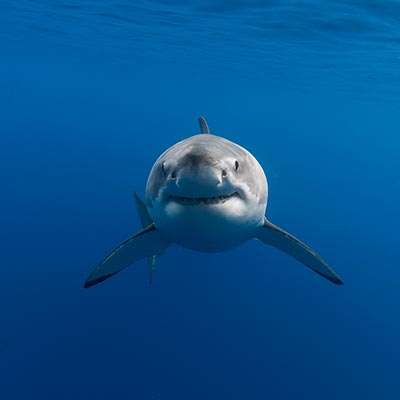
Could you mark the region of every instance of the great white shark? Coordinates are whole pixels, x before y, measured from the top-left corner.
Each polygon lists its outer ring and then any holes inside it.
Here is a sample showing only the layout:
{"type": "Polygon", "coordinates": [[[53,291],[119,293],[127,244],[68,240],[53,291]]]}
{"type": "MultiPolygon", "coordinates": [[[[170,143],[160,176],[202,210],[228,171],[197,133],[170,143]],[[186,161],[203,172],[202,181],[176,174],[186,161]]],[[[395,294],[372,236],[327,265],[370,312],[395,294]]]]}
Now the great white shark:
{"type": "Polygon", "coordinates": [[[266,211],[268,196],[268,186],[266,176],[260,164],[250,152],[237,144],[224,138],[211,134],[204,117],[199,117],[199,121],[201,133],[178,142],[161,154],[154,164],[149,175],[146,188],[146,202],[142,201],[135,193],[136,202],[143,229],[115,248],[91,273],[84,284],[85,288],[98,284],[119,272],[129,265],[146,257],[150,271],[150,281],[157,256],[163,254],[170,245],[174,243],[186,248],[202,252],[220,252],[236,247],[251,239],[257,239],[286,253],[325,278],[338,285],[343,284],[341,278],[316,252],[289,233],[271,223],[266,217],[266,211]]]}

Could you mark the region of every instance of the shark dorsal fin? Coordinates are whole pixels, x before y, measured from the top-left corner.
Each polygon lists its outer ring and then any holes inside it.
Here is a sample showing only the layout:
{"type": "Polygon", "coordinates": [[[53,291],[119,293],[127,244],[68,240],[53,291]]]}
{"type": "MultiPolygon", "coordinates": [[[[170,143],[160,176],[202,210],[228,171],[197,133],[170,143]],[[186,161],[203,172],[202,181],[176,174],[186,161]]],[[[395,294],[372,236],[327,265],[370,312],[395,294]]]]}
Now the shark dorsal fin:
{"type": "Polygon", "coordinates": [[[199,116],[198,120],[199,122],[201,133],[202,134],[210,134],[210,131],[207,123],[204,117],[203,116],[199,116]]]}

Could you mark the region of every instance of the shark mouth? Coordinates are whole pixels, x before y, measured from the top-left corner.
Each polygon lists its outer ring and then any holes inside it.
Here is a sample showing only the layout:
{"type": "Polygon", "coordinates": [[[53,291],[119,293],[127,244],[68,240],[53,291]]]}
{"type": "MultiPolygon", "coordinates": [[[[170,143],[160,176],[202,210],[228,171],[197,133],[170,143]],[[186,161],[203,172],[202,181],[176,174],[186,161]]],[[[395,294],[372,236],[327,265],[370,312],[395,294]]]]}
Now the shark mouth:
{"type": "Polygon", "coordinates": [[[169,200],[172,200],[177,203],[183,205],[198,205],[202,204],[209,205],[223,204],[224,203],[231,198],[236,197],[240,197],[238,191],[230,194],[211,197],[199,197],[195,198],[179,196],[169,195],[169,200]]]}

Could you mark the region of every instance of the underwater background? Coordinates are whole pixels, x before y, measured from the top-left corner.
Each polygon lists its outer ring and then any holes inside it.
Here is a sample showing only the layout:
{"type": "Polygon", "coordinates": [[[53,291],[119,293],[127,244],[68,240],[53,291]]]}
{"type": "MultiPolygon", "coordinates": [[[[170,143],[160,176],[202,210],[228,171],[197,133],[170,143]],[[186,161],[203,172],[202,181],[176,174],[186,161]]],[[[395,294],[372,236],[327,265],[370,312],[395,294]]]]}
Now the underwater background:
{"type": "Polygon", "coordinates": [[[399,195],[400,191],[400,3],[396,1],[294,1],[86,0],[64,1],[0,0],[0,227],[1,242],[0,317],[0,399],[115,399],[172,400],[187,399],[400,399],[399,195]],[[201,254],[173,246],[158,261],[151,286],[145,261],[141,261],[94,288],[83,289],[83,282],[95,266],[114,247],[141,228],[135,207],[133,189],[143,197],[147,176],[158,155],[175,142],[199,132],[197,116],[205,115],[212,132],[239,143],[253,153],[264,168],[269,182],[268,218],[311,246],[326,259],[344,280],[344,286],[335,286],[286,255],[255,240],[224,254],[201,254]]]}

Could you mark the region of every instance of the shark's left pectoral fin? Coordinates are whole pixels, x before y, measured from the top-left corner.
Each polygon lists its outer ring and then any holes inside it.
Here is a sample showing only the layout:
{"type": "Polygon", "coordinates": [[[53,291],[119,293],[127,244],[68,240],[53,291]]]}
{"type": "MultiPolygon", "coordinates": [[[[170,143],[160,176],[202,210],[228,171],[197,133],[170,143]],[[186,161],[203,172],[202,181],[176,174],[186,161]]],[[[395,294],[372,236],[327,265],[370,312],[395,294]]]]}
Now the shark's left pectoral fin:
{"type": "Polygon", "coordinates": [[[140,232],[134,235],[114,249],[92,272],[85,282],[84,287],[87,288],[97,284],[107,279],[120,271],[129,265],[145,257],[152,257],[156,255],[161,255],[168,248],[171,243],[163,238],[163,237],[152,224],[140,232]]]}
{"type": "Polygon", "coordinates": [[[343,285],[343,282],[339,276],[335,272],[319,255],[306,245],[287,232],[272,224],[265,218],[264,225],[257,231],[257,238],[266,244],[274,247],[288,254],[314,271],[332,282],[339,285],[343,285]]]}

